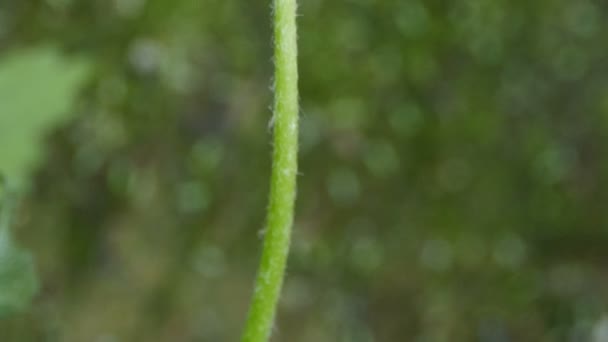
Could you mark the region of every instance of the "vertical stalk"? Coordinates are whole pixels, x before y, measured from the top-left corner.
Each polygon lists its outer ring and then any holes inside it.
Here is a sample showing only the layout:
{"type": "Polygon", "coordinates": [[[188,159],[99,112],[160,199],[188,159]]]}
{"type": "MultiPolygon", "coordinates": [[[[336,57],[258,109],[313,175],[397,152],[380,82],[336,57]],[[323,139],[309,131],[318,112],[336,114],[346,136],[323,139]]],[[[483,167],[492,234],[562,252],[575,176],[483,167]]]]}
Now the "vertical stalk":
{"type": "Polygon", "coordinates": [[[275,65],[274,90],[274,147],[273,152],[269,203],[267,215],[263,251],[255,285],[253,297],[244,333],[242,337],[242,342],[268,342],[273,327],[276,308],[280,295],[289,249],[296,191],[298,139],[298,84],[297,57],[296,0],[273,0],[274,61],[275,65]]]}

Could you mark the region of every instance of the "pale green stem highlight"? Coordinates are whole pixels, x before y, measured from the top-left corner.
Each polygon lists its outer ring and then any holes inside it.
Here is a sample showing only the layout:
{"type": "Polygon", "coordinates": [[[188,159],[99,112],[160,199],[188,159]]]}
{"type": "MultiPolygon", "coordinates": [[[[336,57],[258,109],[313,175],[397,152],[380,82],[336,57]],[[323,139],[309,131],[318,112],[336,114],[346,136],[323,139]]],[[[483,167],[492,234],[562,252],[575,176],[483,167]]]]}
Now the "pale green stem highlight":
{"type": "Polygon", "coordinates": [[[265,342],[269,340],[274,324],[276,309],[282,286],[289,249],[296,191],[298,136],[298,84],[297,57],[296,0],[274,0],[273,7],[275,81],[274,114],[274,139],[273,160],[270,189],[270,194],[262,256],[258,272],[252,301],[242,341],[247,342],[265,342]]]}

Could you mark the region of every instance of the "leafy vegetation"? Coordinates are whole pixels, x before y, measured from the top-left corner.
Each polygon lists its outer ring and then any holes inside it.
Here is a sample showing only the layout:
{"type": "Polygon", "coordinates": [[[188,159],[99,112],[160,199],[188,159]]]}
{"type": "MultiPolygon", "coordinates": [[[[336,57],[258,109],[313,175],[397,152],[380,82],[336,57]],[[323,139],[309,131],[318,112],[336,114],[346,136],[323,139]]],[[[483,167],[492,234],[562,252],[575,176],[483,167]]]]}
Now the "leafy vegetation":
{"type": "Polygon", "coordinates": [[[31,174],[32,170],[38,166],[43,155],[44,137],[53,129],[66,122],[70,117],[70,108],[87,73],[87,67],[83,62],[63,59],[56,50],[50,47],[38,47],[23,51],[17,51],[3,58],[0,68],[0,99],[2,114],[0,118],[0,146],[5,146],[0,151],[1,172],[10,180],[16,182],[31,174]]]}
{"type": "MultiPolygon", "coordinates": [[[[484,1],[306,0],[298,8],[301,129],[297,208],[292,248],[273,341],[558,341],[562,340],[603,341],[608,307],[606,272],[608,161],[605,151],[608,134],[608,78],[602,64],[608,53],[604,38],[608,34],[607,7],[597,0],[484,1]]],[[[231,0],[0,1],[0,169],[27,184],[13,228],[15,240],[33,254],[41,288],[28,311],[0,321],[3,341],[232,341],[240,338],[258,262],[271,162],[269,130],[272,68],[271,20],[268,6],[256,2],[231,0]]]]}
{"type": "Polygon", "coordinates": [[[8,316],[28,309],[29,305],[38,289],[38,282],[32,257],[30,253],[17,246],[11,234],[11,227],[15,200],[10,192],[6,184],[3,184],[3,190],[0,214],[0,317],[4,318],[8,316]]]}

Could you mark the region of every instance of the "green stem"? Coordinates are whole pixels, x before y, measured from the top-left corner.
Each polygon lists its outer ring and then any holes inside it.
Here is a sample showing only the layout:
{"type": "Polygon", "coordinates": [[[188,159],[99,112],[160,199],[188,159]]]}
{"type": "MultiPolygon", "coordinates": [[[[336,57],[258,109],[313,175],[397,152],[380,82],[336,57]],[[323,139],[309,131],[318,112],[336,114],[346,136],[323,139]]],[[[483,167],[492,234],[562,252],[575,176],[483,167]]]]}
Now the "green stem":
{"type": "Polygon", "coordinates": [[[273,326],[277,303],[280,295],[289,249],[296,191],[298,139],[298,82],[297,59],[296,0],[274,0],[273,6],[275,82],[274,113],[274,139],[273,162],[270,189],[270,194],[263,250],[252,301],[242,341],[247,342],[268,342],[273,326]]]}

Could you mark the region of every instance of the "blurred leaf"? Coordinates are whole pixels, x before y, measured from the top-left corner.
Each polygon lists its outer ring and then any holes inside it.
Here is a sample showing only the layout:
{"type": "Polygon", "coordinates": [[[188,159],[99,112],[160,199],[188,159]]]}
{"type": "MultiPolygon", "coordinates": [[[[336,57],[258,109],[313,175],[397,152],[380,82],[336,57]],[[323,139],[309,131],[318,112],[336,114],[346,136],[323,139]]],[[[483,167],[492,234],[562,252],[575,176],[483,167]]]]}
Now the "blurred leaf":
{"type": "Polygon", "coordinates": [[[32,256],[29,252],[16,246],[12,240],[7,230],[3,229],[0,233],[0,318],[27,309],[33,297],[38,292],[38,281],[32,256]]]}
{"type": "Polygon", "coordinates": [[[40,47],[32,49],[19,51],[0,60],[0,147],[0,170],[9,178],[21,184],[42,157],[43,135],[67,119],[70,114],[69,109],[89,69],[88,64],[81,60],[69,60],[59,55],[55,49],[48,47],[40,47]]]}
{"type": "Polygon", "coordinates": [[[14,200],[4,186],[0,213],[0,318],[25,310],[38,290],[38,281],[32,256],[29,252],[18,247],[14,242],[11,236],[10,229],[14,200]]]}

